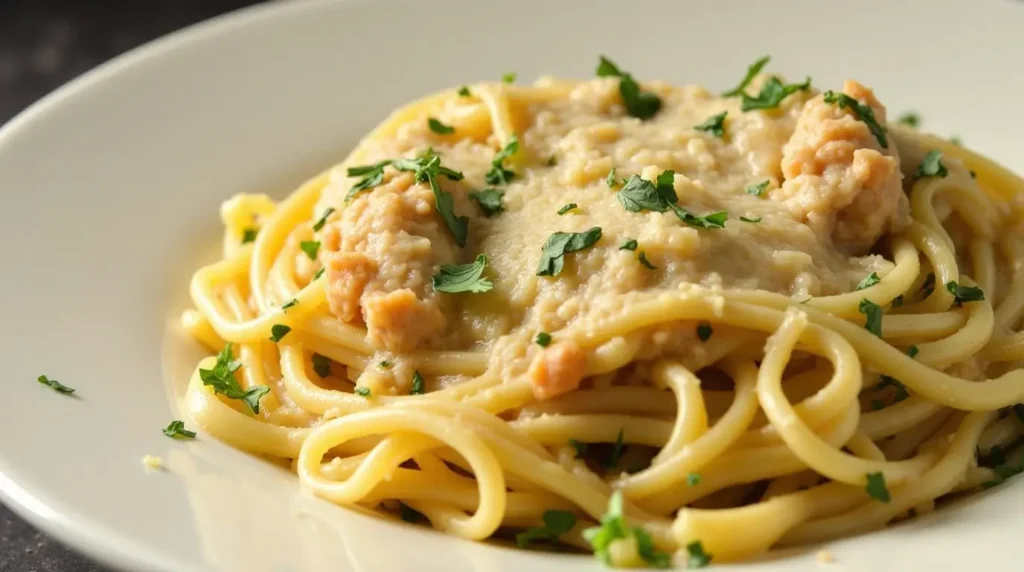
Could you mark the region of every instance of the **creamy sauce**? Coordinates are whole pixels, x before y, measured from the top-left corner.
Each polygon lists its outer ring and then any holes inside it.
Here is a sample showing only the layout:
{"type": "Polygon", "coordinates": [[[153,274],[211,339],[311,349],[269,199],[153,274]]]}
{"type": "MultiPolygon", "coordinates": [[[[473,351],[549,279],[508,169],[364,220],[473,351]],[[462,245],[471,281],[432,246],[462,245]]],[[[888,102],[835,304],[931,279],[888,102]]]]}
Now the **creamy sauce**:
{"type": "MultiPolygon", "coordinates": [[[[631,294],[677,289],[690,283],[723,288],[764,289],[800,299],[849,291],[870,272],[886,273],[893,264],[866,251],[884,234],[903,225],[908,215],[895,141],[883,149],[860,120],[809,91],[788,96],[777,110],[741,112],[739,98],[721,98],[696,85],[678,88],[655,82],[645,86],[664,100],[661,111],[644,122],[625,114],[614,77],[579,83],[566,98],[531,103],[516,114],[527,120],[516,127],[522,149],[509,166],[517,176],[504,190],[505,212],[487,219],[467,193],[492,186],[483,180],[500,145],[493,136],[481,136],[472,123],[474,101],[457,102],[438,113],[439,120],[456,127],[455,135],[437,135],[428,128],[426,118],[415,118],[392,137],[370,143],[362,163],[412,156],[432,146],[445,166],[465,174],[463,181],[440,180],[441,187],[454,194],[456,214],[470,217],[468,244],[460,249],[437,213],[428,184],[414,184],[411,174],[387,168],[383,184],[345,204],[343,199],[358,179],[337,168],[315,212],[337,208],[325,230],[320,258],[327,268],[330,308],[343,320],[367,324],[370,344],[382,351],[400,352],[418,349],[482,349],[504,336],[499,359],[508,364],[529,355],[535,333],[585,329],[587,322],[627,304],[631,294]],[[627,212],[615,197],[624,180],[634,174],[652,181],[665,170],[674,170],[679,205],[698,215],[725,210],[730,215],[724,229],[697,229],[684,224],[671,212],[627,212]],[[469,263],[481,252],[490,258],[486,275],[495,289],[485,294],[434,293],[430,280],[441,264],[469,263]],[[555,277],[536,276],[542,245],[554,232],[581,232],[596,226],[603,230],[597,245],[565,256],[564,269],[555,277]],[[721,111],[728,111],[723,139],[693,128],[721,111]],[[745,193],[746,187],[769,180],[768,190],[760,197],[745,193]],[[619,248],[631,238],[639,243],[635,252],[619,248]],[[637,258],[641,250],[656,269],[647,269],[637,258]],[[606,176],[615,168],[616,188],[606,185],[606,176]],[[570,202],[579,206],[561,216],[558,209],[570,202]],[[739,217],[762,218],[760,223],[742,222],[739,217]]],[[[849,81],[843,90],[871,105],[883,125],[886,111],[868,89],[849,81]]],[[[650,354],[686,347],[693,337],[662,334],[650,354]]]]}

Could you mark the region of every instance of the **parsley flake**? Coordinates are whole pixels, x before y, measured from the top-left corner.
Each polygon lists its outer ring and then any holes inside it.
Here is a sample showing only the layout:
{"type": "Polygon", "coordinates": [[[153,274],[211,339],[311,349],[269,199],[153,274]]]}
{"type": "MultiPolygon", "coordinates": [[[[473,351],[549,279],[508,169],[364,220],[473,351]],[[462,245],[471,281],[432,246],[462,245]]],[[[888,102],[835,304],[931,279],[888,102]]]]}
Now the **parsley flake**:
{"type": "Polygon", "coordinates": [[[258,229],[252,228],[247,228],[243,230],[243,234],[241,240],[241,244],[247,244],[255,241],[256,237],[257,237],[258,229]]]}
{"type": "Polygon", "coordinates": [[[273,342],[277,343],[291,331],[291,329],[289,326],[281,324],[274,324],[271,328],[271,335],[269,339],[273,342]]]}
{"type": "Polygon", "coordinates": [[[921,120],[920,116],[915,112],[909,111],[911,112],[906,112],[900,115],[896,120],[899,123],[915,128],[919,127],[921,120]]]}
{"type": "Polygon", "coordinates": [[[461,97],[470,97],[471,93],[469,87],[464,85],[465,86],[462,86],[458,89],[457,94],[461,97]]]}
{"type": "Polygon", "coordinates": [[[984,293],[981,288],[975,287],[961,286],[955,281],[951,281],[946,284],[947,290],[954,295],[956,305],[961,306],[966,302],[972,302],[981,301],[985,299],[984,293]]]}
{"type": "Polygon", "coordinates": [[[200,378],[204,385],[211,386],[215,393],[221,394],[230,399],[238,399],[243,401],[255,415],[259,413],[259,400],[271,390],[268,386],[255,386],[243,391],[234,374],[241,366],[241,360],[234,360],[232,354],[233,344],[229,342],[218,355],[213,369],[199,369],[200,378]]]}
{"type": "Polygon", "coordinates": [[[646,563],[654,567],[665,568],[669,566],[669,555],[655,550],[651,536],[647,531],[639,527],[628,527],[625,520],[622,494],[620,490],[615,490],[610,497],[607,512],[602,516],[599,526],[583,530],[583,537],[591,546],[597,558],[607,565],[611,565],[610,547],[614,541],[634,537],[637,545],[637,552],[646,563]]]}
{"type": "Polygon", "coordinates": [[[410,393],[414,395],[419,395],[425,393],[425,383],[424,379],[417,369],[413,371],[412,381],[410,393]]]}
{"type": "Polygon", "coordinates": [[[515,176],[515,172],[508,169],[504,168],[503,163],[519,151],[519,142],[517,136],[513,135],[505,146],[496,153],[491,163],[492,167],[485,175],[485,181],[489,184],[496,185],[509,183],[515,176]]]}
{"type": "Polygon", "coordinates": [[[465,292],[476,293],[483,293],[493,290],[493,283],[482,277],[488,261],[487,255],[479,254],[473,263],[457,265],[440,265],[438,274],[433,275],[432,282],[435,291],[450,293],[461,293],[465,292]]]}
{"type": "Polygon", "coordinates": [[[609,172],[605,180],[606,184],[609,188],[615,188],[617,183],[616,178],[616,168],[613,167],[609,172]]]}
{"type": "Polygon", "coordinates": [[[693,541],[686,545],[687,555],[688,553],[687,568],[702,568],[707,566],[712,560],[712,554],[706,553],[701,542],[699,541],[693,541]]]}
{"type": "Polygon", "coordinates": [[[700,484],[701,480],[701,474],[694,472],[689,472],[686,479],[688,486],[696,486],[700,484]]]}
{"type": "Polygon", "coordinates": [[[865,489],[868,494],[874,499],[884,503],[888,503],[892,500],[890,493],[886,486],[884,474],[880,472],[874,473],[867,473],[866,476],[867,481],[865,489]]]}
{"type": "Polygon", "coordinates": [[[763,196],[763,195],[768,188],[770,184],[770,180],[766,180],[762,182],[750,185],[751,186],[746,187],[745,192],[748,194],[759,197],[763,196]]]}
{"type": "Polygon", "coordinates": [[[742,222],[753,223],[759,223],[762,221],[762,217],[749,218],[744,216],[739,217],[742,222]]]}
{"type": "Polygon", "coordinates": [[[695,130],[709,133],[719,138],[723,138],[725,133],[724,122],[728,112],[724,111],[722,112],[711,116],[700,124],[693,126],[695,130]]]}
{"type": "Polygon", "coordinates": [[[880,375],[880,381],[877,387],[879,389],[884,389],[888,387],[892,387],[895,389],[895,393],[894,397],[896,402],[902,401],[909,397],[909,393],[903,383],[898,380],[887,375],[880,375]]]}
{"type": "Polygon", "coordinates": [[[894,298],[892,302],[892,306],[893,308],[897,308],[902,306],[904,302],[904,295],[902,294],[894,298]]]}
{"type": "Polygon", "coordinates": [[[415,181],[419,183],[428,182],[435,198],[435,209],[439,214],[460,248],[465,246],[468,235],[468,217],[457,215],[454,210],[454,200],[452,194],[440,188],[438,180],[442,174],[450,180],[458,181],[464,178],[462,173],[442,166],[440,157],[429,148],[416,159],[405,159],[397,160],[392,163],[393,167],[401,171],[413,172],[415,181]]]}
{"type": "Polygon", "coordinates": [[[392,364],[390,361],[386,360],[381,360],[378,365],[382,368],[385,369],[391,368],[392,364]]]}
{"type": "Polygon", "coordinates": [[[532,540],[556,540],[562,534],[569,532],[575,525],[577,521],[576,515],[570,511],[558,510],[548,510],[543,513],[542,518],[545,526],[530,528],[523,532],[516,535],[516,542],[518,547],[525,548],[532,540]]]}
{"type": "Polygon", "coordinates": [[[884,312],[881,306],[867,299],[862,299],[859,304],[858,311],[866,317],[865,329],[882,339],[882,320],[884,312]]]}
{"type": "Polygon", "coordinates": [[[619,78],[619,91],[628,114],[641,120],[651,118],[661,109],[662,101],[655,93],[641,91],[640,87],[631,74],[623,72],[612,62],[605,57],[601,55],[596,72],[596,76],[603,77],[613,76],[619,78]]]}
{"type": "Polygon", "coordinates": [[[948,171],[941,161],[942,157],[942,152],[937,149],[933,149],[925,155],[920,165],[918,165],[915,175],[918,178],[934,177],[943,178],[948,175],[948,171]]]}
{"type": "Polygon", "coordinates": [[[327,221],[327,218],[336,210],[332,207],[328,207],[321,216],[314,224],[312,228],[314,232],[318,232],[323,228],[327,221]]]}
{"type": "Polygon", "coordinates": [[[542,256],[536,274],[540,276],[557,276],[564,267],[565,254],[582,250],[592,246],[598,242],[602,234],[601,227],[593,227],[582,233],[573,233],[557,232],[550,235],[542,248],[542,256]]]}
{"type": "Polygon", "coordinates": [[[574,209],[578,208],[578,205],[575,203],[568,203],[560,208],[556,213],[561,216],[574,209]]]}
{"type": "Polygon", "coordinates": [[[506,84],[511,84],[515,82],[517,78],[517,73],[513,72],[509,72],[502,76],[502,82],[506,84]]]}
{"type": "Polygon", "coordinates": [[[301,250],[312,260],[316,260],[317,256],[321,243],[318,241],[301,241],[300,246],[301,250]]]}
{"type": "Polygon", "coordinates": [[[179,439],[193,439],[196,437],[196,433],[185,429],[183,421],[179,420],[174,420],[163,430],[163,434],[169,437],[179,439]]]}
{"type": "Polygon", "coordinates": [[[652,264],[647,258],[645,252],[640,251],[638,255],[638,259],[641,264],[645,267],[650,270],[655,270],[658,268],[652,264]]]}
{"type": "Polygon", "coordinates": [[[455,128],[446,124],[435,118],[431,117],[428,120],[428,126],[431,131],[438,134],[445,135],[451,134],[455,132],[455,128]]]}
{"type": "Polygon", "coordinates": [[[327,377],[330,373],[330,360],[326,357],[317,353],[312,353],[311,359],[314,371],[322,378],[327,377]]]}
{"type": "Polygon", "coordinates": [[[46,375],[41,375],[36,378],[39,383],[47,386],[62,394],[72,394],[76,391],[75,389],[62,384],[56,380],[48,378],[46,375]]]}
{"type": "Polygon", "coordinates": [[[620,428],[615,442],[612,448],[612,450],[609,456],[602,464],[603,467],[607,469],[613,469],[619,464],[624,448],[624,429],[620,428]]]}
{"type": "Polygon", "coordinates": [[[282,311],[285,311],[297,305],[298,303],[297,299],[293,298],[281,306],[282,311]]]}
{"type": "Polygon", "coordinates": [[[705,322],[698,325],[696,329],[697,335],[701,342],[706,342],[712,336],[713,332],[712,326],[708,323],[705,322]]]}
{"type": "Polygon", "coordinates": [[[696,228],[710,229],[715,228],[724,228],[728,215],[723,211],[702,216],[696,215],[677,205],[678,197],[673,187],[674,171],[668,170],[658,176],[656,184],[634,175],[627,181],[625,186],[617,193],[617,198],[624,208],[631,212],[639,212],[646,210],[661,212],[671,209],[681,221],[696,228]]]}
{"type": "Polygon", "coordinates": [[[505,210],[503,198],[505,193],[495,188],[488,188],[477,191],[469,192],[470,199],[476,202],[480,210],[486,218],[490,218],[499,214],[505,210]]]}
{"type": "Polygon", "coordinates": [[[734,89],[721,93],[722,97],[733,97],[743,94],[745,90],[751,82],[770,61],[770,56],[763,56],[750,65],[748,67],[746,74],[739,84],[734,89]]]}
{"type": "Polygon", "coordinates": [[[919,352],[919,348],[915,345],[912,345],[907,348],[906,353],[910,358],[914,358],[919,352]]]}
{"type": "Polygon", "coordinates": [[[575,439],[569,439],[568,443],[575,449],[575,453],[574,458],[579,459],[583,458],[586,453],[588,448],[588,444],[584,442],[581,442],[575,439]]]}
{"type": "Polygon", "coordinates": [[[638,242],[634,239],[629,239],[619,247],[619,250],[624,250],[635,251],[638,246],[638,242]]]}
{"type": "Polygon", "coordinates": [[[784,99],[798,91],[805,91],[810,89],[811,81],[809,77],[801,84],[784,84],[777,78],[771,76],[762,86],[757,97],[751,97],[745,93],[741,93],[741,110],[745,112],[753,110],[762,110],[778,108],[784,99]]]}
{"type": "Polygon", "coordinates": [[[839,93],[829,90],[824,93],[823,97],[825,102],[836,105],[841,108],[847,108],[861,121],[865,123],[882,148],[888,148],[888,140],[884,127],[878,123],[875,117],[873,108],[844,93],[840,92],[839,93]]]}
{"type": "Polygon", "coordinates": [[[367,398],[371,395],[371,388],[364,386],[358,386],[354,388],[354,393],[362,397],[367,398]]]}
{"type": "Polygon", "coordinates": [[[320,278],[324,273],[326,268],[322,266],[313,274],[312,279],[314,281],[320,278]]]}
{"type": "Polygon", "coordinates": [[[352,177],[362,177],[349,191],[344,199],[346,203],[362,191],[370,189],[380,185],[383,181],[384,175],[384,168],[393,162],[390,160],[385,160],[374,164],[347,168],[347,176],[352,177]]]}
{"type": "Polygon", "coordinates": [[[541,331],[537,333],[533,341],[538,345],[542,347],[548,347],[552,341],[552,337],[549,333],[541,331]]]}
{"type": "Polygon", "coordinates": [[[880,279],[876,272],[873,272],[859,282],[855,290],[856,291],[862,290],[875,285],[879,283],[880,279]]]}

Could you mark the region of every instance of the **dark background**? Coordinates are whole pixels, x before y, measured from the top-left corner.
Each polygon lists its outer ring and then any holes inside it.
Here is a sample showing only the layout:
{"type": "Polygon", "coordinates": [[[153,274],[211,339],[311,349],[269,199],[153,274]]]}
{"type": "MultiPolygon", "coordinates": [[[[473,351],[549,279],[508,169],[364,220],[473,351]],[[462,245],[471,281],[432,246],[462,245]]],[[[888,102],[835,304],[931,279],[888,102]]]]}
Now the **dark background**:
{"type": "MultiPolygon", "coordinates": [[[[260,3],[256,0],[0,0],[0,124],[4,123],[34,101],[76,76],[125,51],[184,26],[248,5],[260,3]]],[[[73,553],[29,525],[0,505],[0,572],[108,572],[103,568],[73,553]]]]}

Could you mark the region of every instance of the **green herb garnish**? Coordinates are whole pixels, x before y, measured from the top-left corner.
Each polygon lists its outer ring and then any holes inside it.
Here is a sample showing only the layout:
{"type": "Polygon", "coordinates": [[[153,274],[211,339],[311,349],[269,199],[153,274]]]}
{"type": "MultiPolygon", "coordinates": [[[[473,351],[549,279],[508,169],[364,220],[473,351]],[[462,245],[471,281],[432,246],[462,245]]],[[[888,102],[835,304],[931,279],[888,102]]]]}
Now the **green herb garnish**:
{"type": "Polygon", "coordinates": [[[616,168],[613,167],[609,172],[605,180],[606,184],[609,188],[615,188],[617,183],[616,178],[616,168]]]}
{"type": "Polygon", "coordinates": [[[281,306],[282,311],[285,311],[297,305],[298,303],[297,299],[293,298],[281,306]]]}
{"type": "Polygon", "coordinates": [[[318,241],[300,241],[300,249],[312,260],[316,260],[317,256],[321,243],[318,241]]]}
{"type": "Polygon", "coordinates": [[[241,244],[247,244],[255,241],[256,237],[257,237],[258,229],[252,228],[247,228],[243,230],[243,234],[241,240],[241,244]]]}
{"type": "Polygon", "coordinates": [[[517,78],[517,73],[513,72],[508,72],[510,73],[505,73],[502,77],[502,82],[506,84],[511,84],[515,82],[517,78]]]}
{"type": "Polygon", "coordinates": [[[428,125],[429,129],[435,133],[443,135],[451,134],[455,132],[455,128],[451,126],[445,124],[439,120],[432,117],[428,118],[428,125]]]}
{"type": "Polygon", "coordinates": [[[862,290],[875,285],[879,283],[880,279],[876,272],[873,272],[859,282],[855,290],[856,291],[862,290]]]}
{"type": "Polygon", "coordinates": [[[741,110],[745,112],[753,110],[761,110],[778,108],[784,99],[798,91],[810,90],[811,80],[809,76],[803,84],[784,84],[777,78],[771,76],[762,86],[757,97],[751,97],[745,93],[741,93],[741,110]]]}
{"type": "Polygon", "coordinates": [[[880,381],[877,387],[879,389],[883,389],[887,387],[891,387],[895,388],[895,393],[894,397],[896,402],[902,401],[910,396],[905,385],[898,380],[887,375],[880,375],[880,381]]]}
{"type": "Polygon", "coordinates": [[[759,223],[762,221],[762,217],[750,218],[743,216],[739,217],[742,222],[753,223],[759,223]]]}
{"type": "Polygon", "coordinates": [[[892,500],[890,493],[886,486],[884,474],[880,472],[874,473],[867,473],[866,476],[867,481],[865,489],[869,496],[883,503],[888,503],[892,500]]]}
{"type": "Polygon", "coordinates": [[[696,330],[698,338],[703,342],[706,342],[712,336],[713,332],[712,326],[707,323],[702,323],[697,326],[696,330]]]}
{"type": "Polygon", "coordinates": [[[514,172],[503,167],[503,162],[518,152],[519,148],[519,142],[517,136],[513,135],[505,146],[500,150],[496,154],[491,163],[492,167],[485,175],[485,179],[488,184],[496,185],[509,183],[515,176],[514,172]]]}
{"type": "Polygon", "coordinates": [[[667,554],[655,550],[649,533],[639,527],[628,528],[624,515],[622,494],[620,490],[615,490],[610,497],[607,511],[600,521],[599,526],[584,530],[582,534],[584,538],[591,546],[597,558],[607,565],[611,565],[610,545],[615,541],[633,536],[636,540],[638,553],[646,563],[663,569],[669,565],[669,558],[667,554]]]}
{"type": "Polygon", "coordinates": [[[468,235],[468,217],[457,215],[454,210],[454,200],[451,194],[441,189],[438,183],[438,178],[442,175],[453,181],[463,180],[463,173],[441,166],[441,158],[428,148],[425,152],[415,159],[402,159],[394,161],[392,165],[397,169],[414,173],[414,179],[417,183],[428,182],[435,198],[435,208],[443,220],[459,246],[464,248],[468,235]]]}
{"type": "Polygon", "coordinates": [[[312,228],[314,232],[318,232],[323,228],[327,221],[327,218],[336,210],[332,207],[328,207],[321,216],[314,224],[312,228]]]}
{"type": "Polygon", "coordinates": [[[548,347],[552,341],[552,337],[549,333],[541,331],[537,333],[533,341],[538,345],[542,347],[548,347]]]}
{"type": "Polygon", "coordinates": [[[881,306],[867,299],[862,299],[859,304],[858,311],[866,317],[865,329],[882,339],[882,320],[884,312],[881,306]]]}
{"type": "Polygon", "coordinates": [[[504,211],[505,208],[503,198],[505,193],[495,188],[487,188],[479,191],[474,191],[469,193],[469,198],[476,202],[481,211],[485,217],[490,218],[504,211]]]}
{"type": "Polygon", "coordinates": [[[470,97],[471,95],[470,89],[466,85],[462,86],[458,89],[457,94],[461,97],[470,97]]]}
{"type": "Polygon", "coordinates": [[[381,360],[378,365],[382,368],[385,369],[391,368],[392,364],[390,361],[386,360],[381,360]]]}
{"type": "Polygon", "coordinates": [[[763,56],[748,67],[746,74],[739,84],[734,89],[721,93],[722,97],[733,97],[743,94],[745,90],[751,82],[770,60],[770,56],[763,56]]]}
{"type": "Polygon", "coordinates": [[[322,378],[328,376],[330,373],[330,360],[326,357],[317,353],[312,353],[311,360],[315,373],[322,378]]]}
{"type": "Polygon", "coordinates": [[[691,472],[687,475],[686,481],[688,486],[696,486],[700,484],[701,480],[701,476],[699,473],[691,472]]]}
{"type": "Polygon", "coordinates": [[[291,327],[281,324],[274,324],[271,328],[271,332],[270,341],[277,343],[291,331],[291,327]]]}
{"type": "Polygon", "coordinates": [[[942,152],[937,149],[933,149],[926,154],[915,172],[916,178],[935,177],[942,178],[948,176],[948,171],[941,161],[942,157],[942,152]]]}
{"type": "Polygon", "coordinates": [[[362,191],[370,189],[380,185],[383,181],[384,173],[384,168],[393,162],[390,160],[385,160],[374,164],[347,168],[347,176],[352,177],[362,177],[348,192],[345,199],[346,203],[362,191]]]}
{"type": "Polygon", "coordinates": [[[902,294],[893,299],[893,300],[891,304],[893,308],[897,308],[902,306],[904,302],[904,294],[903,296],[902,294]]]}
{"type": "Polygon", "coordinates": [[[724,121],[727,114],[727,110],[711,116],[700,124],[693,126],[695,130],[709,133],[719,138],[723,138],[725,133],[724,126],[724,121]]]}
{"type": "Polygon", "coordinates": [[[686,548],[688,553],[687,568],[702,568],[707,566],[712,560],[712,554],[706,553],[701,542],[699,541],[694,541],[687,544],[686,548]]]}
{"type": "Polygon", "coordinates": [[[920,116],[915,112],[905,112],[898,117],[896,121],[899,123],[915,128],[919,126],[921,122],[920,116]]]}
{"type": "Polygon", "coordinates": [[[584,442],[581,442],[575,439],[569,439],[568,443],[575,449],[575,454],[574,458],[577,459],[583,458],[586,453],[588,448],[588,444],[584,442]]]}
{"type": "Polygon", "coordinates": [[[638,255],[638,259],[641,264],[645,267],[650,270],[655,270],[658,268],[652,264],[647,258],[645,252],[640,251],[638,255]]]}
{"type": "Polygon", "coordinates": [[[516,542],[518,547],[523,548],[527,547],[530,542],[534,540],[556,540],[562,534],[569,532],[575,526],[577,519],[575,514],[569,511],[557,510],[548,510],[543,513],[542,518],[545,526],[530,528],[523,532],[516,535],[516,542]]]}
{"type": "Polygon", "coordinates": [[[603,467],[607,469],[613,469],[619,464],[624,448],[624,429],[620,428],[615,442],[612,448],[612,450],[609,456],[602,464],[603,467]]]}
{"type": "Polygon", "coordinates": [[[639,212],[646,210],[661,212],[671,209],[681,221],[693,227],[706,229],[717,228],[724,228],[728,215],[723,211],[702,216],[696,215],[677,205],[678,198],[673,186],[674,171],[668,170],[657,177],[657,185],[634,174],[617,194],[618,199],[625,209],[631,212],[639,212]]]}
{"type": "Polygon", "coordinates": [[[561,216],[574,209],[578,208],[578,205],[575,203],[568,203],[560,208],[556,213],[561,216]]]}
{"type": "Polygon", "coordinates": [[[981,301],[985,299],[984,293],[981,288],[977,287],[961,286],[955,281],[951,281],[946,284],[947,290],[954,295],[956,305],[959,306],[966,302],[972,302],[981,301]]]}
{"type": "Polygon", "coordinates": [[[768,188],[770,184],[770,180],[766,180],[762,182],[750,185],[751,186],[746,187],[745,192],[748,194],[759,197],[763,196],[763,195],[768,188]]]}
{"type": "Polygon", "coordinates": [[[635,251],[638,246],[638,242],[634,239],[629,239],[619,247],[619,250],[624,250],[635,251]]]}
{"type": "Polygon", "coordinates": [[[844,93],[829,90],[824,93],[823,97],[825,102],[836,105],[841,108],[847,108],[860,120],[866,124],[870,131],[875,137],[882,148],[888,148],[888,139],[884,128],[876,120],[873,109],[869,105],[863,104],[854,98],[844,93]]]}
{"type": "Polygon", "coordinates": [[[602,232],[600,227],[594,227],[582,233],[573,233],[557,232],[550,235],[542,248],[542,256],[536,274],[540,276],[557,276],[564,267],[565,254],[578,251],[593,246],[601,237],[602,232]]]}
{"type": "Polygon", "coordinates": [[[193,439],[196,437],[196,433],[185,429],[183,421],[179,420],[174,420],[163,430],[163,434],[172,438],[189,439],[193,439]]]}
{"type": "Polygon", "coordinates": [[[623,72],[612,62],[601,55],[596,72],[596,76],[603,77],[611,76],[620,78],[619,91],[628,114],[643,120],[654,116],[660,109],[662,105],[661,99],[653,93],[641,91],[640,86],[630,74],[623,72]]]}
{"type": "Polygon", "coordinates": [[[268,386],[255,386],[243,391],[234,374],[241,366],[241,361],[233,359],[232,351],[233,345],[230,341],[218,355],[213,369],[199,369],[199,375],[204,385],[211,386],[215,393],[221,394],[230,399],[238,399],[243,401],[255,415],[259,413],[259,400],[271,390],[268,386]]]}
{"type": "Polygon", "coordinates": [[[910,358],[914,358],[919,352],[919,348],[915,345],[912,345],[907,348],[906,353],[910,358]]]}
{"type": "Polygon", "coordinates": [[[418,370],[414,370],[411,387],[410,393],[414,395],[425,394],[425,383],[424,379],[418,370]]]}
{"type": "Polygon", "coordinates": [[[72,394],[76,391],[75,389],[62,384],[56,380],[48,378],[46,375],[41,375],[36,378],[39,383],[47,386],[62,394],[72,394]]]}
{"type": "Polygon", "coordinates": [[[313,274],[312,279],[314,281],[320,278],[324,273],[326,269],[326,268],[322,266],[321,268],[320,268],[313,274]]]}
{"type": "Polygon", "coordinates": [[[371,395],[371,388],[364,386],[358,386],[354,388],[354,393],[362,397],[366,398],[371,395]]]}
{"type": "Polygon", "coordinates": [[[487,255],[479,254],[473,263],[457,265],[440,265],[438,274],[433,275],[432,280],[433,287],[436,291],[448,293],[461,293],[465,292],[476,293],[484,293],[493,289],[493,283],[482,277],[488,261],[487,255]]]}

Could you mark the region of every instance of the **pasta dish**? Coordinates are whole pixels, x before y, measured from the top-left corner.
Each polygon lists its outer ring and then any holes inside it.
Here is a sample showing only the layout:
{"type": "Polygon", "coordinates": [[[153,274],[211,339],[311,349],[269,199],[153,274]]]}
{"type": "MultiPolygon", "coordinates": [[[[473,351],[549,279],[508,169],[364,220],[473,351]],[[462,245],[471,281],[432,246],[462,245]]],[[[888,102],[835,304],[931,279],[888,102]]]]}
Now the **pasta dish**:
{"type": "Polygon", "coordinates": [[[494,539],[530,548],[576,547],[615,567],[693,567],[754,557],[774,547],[815,544],[868,531],[929,511],[952,496],[994,485],[1024,469],[1014,445],[1024,432],[1024,222],[1024,180],[957,143],[919,132],[913,115],[894,121],[872,90],[854,81],[819,89],[810,78],[794,83],[764,72],[768,57],[756,61],[735,88],[724,92],[637,79],[603,56],[593,80],[541,79],[528,87],[513,78],[449,89],[394,111],[342,161],[277,202],[264,195],[239,194],[222,204],[223,258],[195,272],[183,326],[215,354],[199,362],[184,398],[192,422],[223,442],[293,468],[303,488],[334,503],[423,524],[466,539],[494,539]]]}

